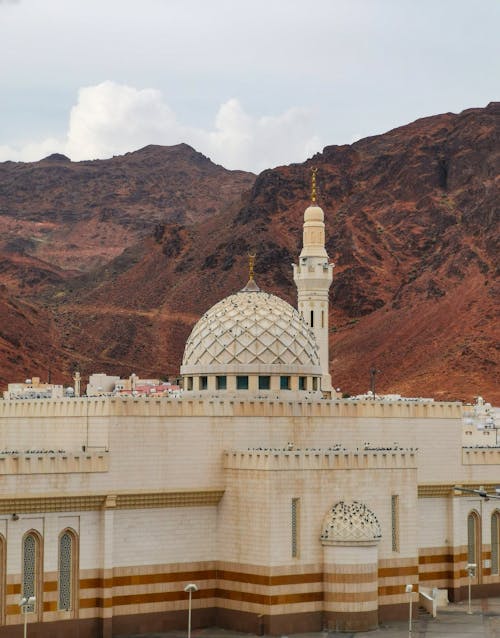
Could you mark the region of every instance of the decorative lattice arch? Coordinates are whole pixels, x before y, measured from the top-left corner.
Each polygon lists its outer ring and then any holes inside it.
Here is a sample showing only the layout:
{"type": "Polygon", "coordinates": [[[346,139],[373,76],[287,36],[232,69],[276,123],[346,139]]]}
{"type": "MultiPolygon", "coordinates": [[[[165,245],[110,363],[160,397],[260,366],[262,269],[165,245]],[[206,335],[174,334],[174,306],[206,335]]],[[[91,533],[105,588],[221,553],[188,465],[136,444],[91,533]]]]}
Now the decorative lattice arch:
{"type": "Polygon", "coordinates": [[[356,501],[349,502],[339,501],[331,508],[324,520],[321,537],[321,541],[325,543],[332,542],[347,543],[370,542],[379,541],[382,536],[380,524],[375,514],[363,503],[356,501]]]}

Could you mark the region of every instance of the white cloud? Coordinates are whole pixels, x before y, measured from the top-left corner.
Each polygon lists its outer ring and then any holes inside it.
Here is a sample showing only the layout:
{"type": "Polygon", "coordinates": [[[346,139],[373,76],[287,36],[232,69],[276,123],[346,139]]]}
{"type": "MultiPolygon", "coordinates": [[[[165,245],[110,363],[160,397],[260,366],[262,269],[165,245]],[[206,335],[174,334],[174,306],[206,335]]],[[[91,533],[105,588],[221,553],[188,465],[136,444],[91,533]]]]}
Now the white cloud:
{"type": "Polygon", "coordinates": [[[190,127],[180,122],[159,91],[152,89],[139,89],[107,81],[100,84],[79,89],[77,102],[71,110],[67,135],[64,140],[48,139],[23,145],[18,148],[0,145],[0,159],[35,161],[53,152],[62,152],[75,161],[89,159],[105,158],[137,149],[148,144],[170,145],[186,142],[212,159],[228,168],[252,170],[257,172],[275,165],[301,161],[320,149],[320,140],[312,132],[312,113],[306,109],[293,107],[278,115],[255,117],[247,113],[237,99],[232,98],[221,105],[216,115],[213,130],[190,127]]]}

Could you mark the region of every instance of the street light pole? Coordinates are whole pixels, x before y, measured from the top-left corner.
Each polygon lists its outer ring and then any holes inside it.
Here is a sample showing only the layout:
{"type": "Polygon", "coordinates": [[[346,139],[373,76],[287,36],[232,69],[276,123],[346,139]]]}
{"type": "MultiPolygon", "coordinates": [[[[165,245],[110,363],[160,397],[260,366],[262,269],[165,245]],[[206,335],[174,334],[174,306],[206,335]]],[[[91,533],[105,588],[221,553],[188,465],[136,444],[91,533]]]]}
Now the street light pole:
{"type": "Polygon", "coordinates": [[[468,572],[469,581],[468,582],[468,609],[467,614],[471,615],[473,612],[472,613],[471,600],[471,585],[472,579],[475,574],[476,564],[474,563],[470,563],[466,565],[466,568],[468,572]]]}
{"type": "Polygon", "coordinates": [[[407,584],[405,590],[409,595],[409,615],[408,634],[409,638],[411,638],[412,630],[412,597],[413,585],[411,584],[407,584]]]}
{"type": "Polygon", "coordinates": [[[197,585],[193,583],[189,583],[183,590],[189,594],[188,605],[188,631],[187,638],[191,638],[191,619],[192,597],[192,593],[198,591],[197,585]]]}
{"type": "Polygon", "coordinates": [[[19,606],[22,610],[24,617],[24,638],[27,638],[27,606],[34,604],[36,600],[35,596],[28,597],[24,596],[19,602],[19,606]]]}

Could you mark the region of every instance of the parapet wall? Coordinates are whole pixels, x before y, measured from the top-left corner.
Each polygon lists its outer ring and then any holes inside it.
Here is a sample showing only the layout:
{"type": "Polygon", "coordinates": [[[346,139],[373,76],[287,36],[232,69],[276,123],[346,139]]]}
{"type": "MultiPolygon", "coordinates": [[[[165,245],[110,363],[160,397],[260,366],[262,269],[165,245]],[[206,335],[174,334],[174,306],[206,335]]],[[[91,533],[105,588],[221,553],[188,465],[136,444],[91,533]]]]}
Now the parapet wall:
{"type": "Polygon", "coordinates": [[[322,451],[291,451],[269,450],[261,451],[257,450],[247,451],[232,450],[224,453],[224,468],[235,470],[284,471],[299,470],[337,470],[356,469],[360,470],[381,469],[417,469],[417,451],[372,451],[350,452],[322,451]]]}
{"type": "Polygon", "coordinates": [[[109,453],[105,451],[93,452],[72,453],[58,452],[33,454],[25,453],[0,454],[0,475],[66,473],[107,472],[109,467],[109,453]]]}
{"type": "Polygon", "coordinates": [[[160,416],[263,416],[270,417],[289,416],[312,417],[389,418],[421,418],[446,419],[462,417],[462,404],[458,402],[428,402],[404,401],[384,402],[380,401],[324,400],[287,401],[267,398],[244,399],[200,395],[199,399],[194,397],[186,398],[112,397],[24,400],[0,400],[0,418],[59,417],[160,416]]]}

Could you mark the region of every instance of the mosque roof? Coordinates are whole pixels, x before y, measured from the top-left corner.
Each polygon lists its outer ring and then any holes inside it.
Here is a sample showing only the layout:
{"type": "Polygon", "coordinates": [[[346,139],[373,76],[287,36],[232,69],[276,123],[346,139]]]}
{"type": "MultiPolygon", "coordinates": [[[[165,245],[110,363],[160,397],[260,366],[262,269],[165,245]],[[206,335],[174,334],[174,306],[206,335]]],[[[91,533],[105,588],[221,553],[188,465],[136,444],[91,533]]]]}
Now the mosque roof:
{"type": "Polygon", "coordinates": [[[207,311],[195,325],[186,343],[181,372],[186,373],[215,366],[219,371],[225,367],[263,370],[268,366],[293,366],[308,369],[309,373],[320,373],[319,356],[314,334],[297,310],[285,301],[274,295],[261,291],[252,279],[244,289],[223,299],[207,311]]]}

